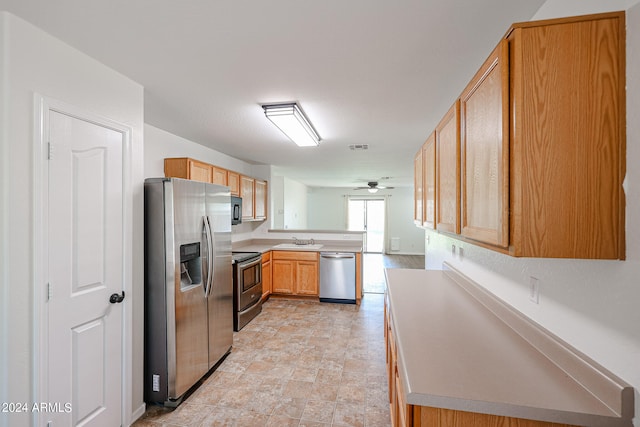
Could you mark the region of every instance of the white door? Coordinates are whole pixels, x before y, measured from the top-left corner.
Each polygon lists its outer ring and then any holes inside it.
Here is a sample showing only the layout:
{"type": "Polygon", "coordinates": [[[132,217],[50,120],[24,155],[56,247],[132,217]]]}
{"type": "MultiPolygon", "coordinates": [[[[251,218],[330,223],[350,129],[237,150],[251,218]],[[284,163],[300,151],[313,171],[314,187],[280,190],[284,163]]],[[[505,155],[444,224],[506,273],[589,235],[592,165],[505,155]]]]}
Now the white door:
{"type": "Polygon", "coordinates": [[[48,305],[48,326],[47,401],[57,407],[42,413],[44,423],[51,421],[51,427],[72,425],[109,426],[120,426],[122,418],[122,339],[123,306],[127,300],[116,302],[123,294],[126,249],[124,243],[123,229],[125,218],[123,155],[126,135],[111,128],[49,109],[49,122],[50,158],[47,162],[48,170],[48,281],[50,285],[48,305]],[[114,294],[114,303],[109,298],[114,294]]]}

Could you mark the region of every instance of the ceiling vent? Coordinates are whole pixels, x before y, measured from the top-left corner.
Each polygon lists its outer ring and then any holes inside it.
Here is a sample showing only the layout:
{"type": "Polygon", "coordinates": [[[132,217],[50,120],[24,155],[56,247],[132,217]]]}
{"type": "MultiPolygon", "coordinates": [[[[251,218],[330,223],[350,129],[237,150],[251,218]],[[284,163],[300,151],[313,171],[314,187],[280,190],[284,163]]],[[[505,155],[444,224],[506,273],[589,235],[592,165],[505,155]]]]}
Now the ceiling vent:
{"type": "Polygon", "coordinates": [[[362,150],[368,150],[369,146],[368,144],[351,144],[350,146],[349,144],[349,149],[353,151],[362,150]]]}

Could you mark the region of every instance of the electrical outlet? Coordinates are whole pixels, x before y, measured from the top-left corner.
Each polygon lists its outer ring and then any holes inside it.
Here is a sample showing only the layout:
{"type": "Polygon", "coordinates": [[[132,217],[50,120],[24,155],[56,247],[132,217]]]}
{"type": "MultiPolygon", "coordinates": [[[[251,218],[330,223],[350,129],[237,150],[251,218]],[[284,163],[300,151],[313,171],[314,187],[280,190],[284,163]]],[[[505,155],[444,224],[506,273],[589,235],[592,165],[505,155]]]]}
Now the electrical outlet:
{"type": "Polygon", "coordinates": [[[535,304],[539,304],[539,283],[538,279],[532,276],[530,277],[529,290],[529,300],[535,304]]]}

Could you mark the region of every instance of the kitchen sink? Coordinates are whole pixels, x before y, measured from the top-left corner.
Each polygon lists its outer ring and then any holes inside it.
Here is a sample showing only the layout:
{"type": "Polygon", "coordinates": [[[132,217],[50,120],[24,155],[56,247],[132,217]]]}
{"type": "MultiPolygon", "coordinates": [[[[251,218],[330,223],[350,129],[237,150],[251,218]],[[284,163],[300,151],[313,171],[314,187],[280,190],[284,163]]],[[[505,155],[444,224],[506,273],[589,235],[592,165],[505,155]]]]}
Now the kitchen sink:
{"type": "Polygon", "coordinates": [[[310,250],[316,250],[321,248],[324,246],[321,244],[305,244],[285,243],[284,243],[273,246],[274,249],[292,249],[297,250],[295,249],[310,250]]]}

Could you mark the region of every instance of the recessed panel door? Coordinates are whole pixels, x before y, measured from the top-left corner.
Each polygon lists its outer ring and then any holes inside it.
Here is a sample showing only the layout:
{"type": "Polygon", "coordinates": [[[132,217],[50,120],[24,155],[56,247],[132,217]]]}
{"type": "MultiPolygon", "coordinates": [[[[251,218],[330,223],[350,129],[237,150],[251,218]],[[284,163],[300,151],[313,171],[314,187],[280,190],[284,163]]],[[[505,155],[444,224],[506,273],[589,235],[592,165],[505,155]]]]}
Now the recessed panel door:
{"type": "Polygon", "coordinates": [[[123,155],[127,137],[122,132],[65,114],[49,110],[49,132],[52,154],[48,164],[48,277],[50,292],[48,304],[48,401],[63,410],[50,411],[44,416],[55,425],[122,425],[122,326],[124,295],[124,257],[129,255],[125,247],[123,229],[125,219],[123,155]]]}

